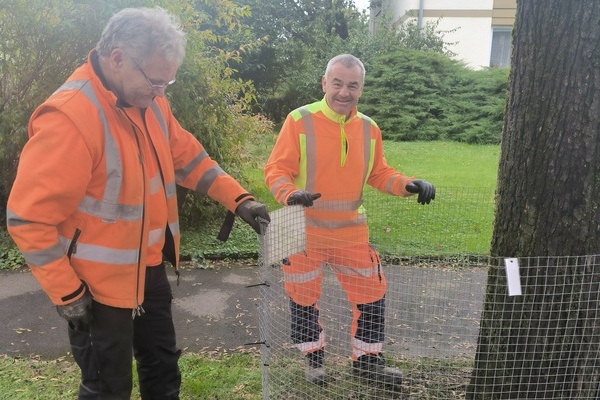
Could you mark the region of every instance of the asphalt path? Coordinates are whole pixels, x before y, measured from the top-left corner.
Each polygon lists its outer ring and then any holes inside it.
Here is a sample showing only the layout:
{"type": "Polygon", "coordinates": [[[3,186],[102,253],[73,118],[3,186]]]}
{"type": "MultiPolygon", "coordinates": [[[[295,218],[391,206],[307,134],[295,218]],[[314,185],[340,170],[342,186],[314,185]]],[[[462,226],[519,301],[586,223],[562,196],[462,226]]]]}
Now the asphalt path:
{"type": "MultiPolygon", "coordinates": [[[[168,271],[174,297],[173,313],[179,347],[185,351],[194,352],[216,352],[259,349],[259,345],[252,345],[259,341],[258,320],[259,288],[251,286],[258,283],[259,269],[257,265],[234,263],[230,264],[218,263],[206,269],[181,269],[180,285],[176,285],[176,277],[173,271],[168,271]]],[[[28,269],[15,272],[0,271],[0,354],[16,356],[40,356],[50,358],[62,357],[70,353],[65,323],[28,269]]]]}
{"type": "MultiPolygon", "coordinates": [[[[261,349],[260,341],[267,340],[272,350],[289,348],[289,313],[286,295],[281,284],[267,285],[268,290],[261,292],[261,284],[281,281],[281,271],[277,268],[267,268],[262,273],[256,264],[231,263],[216,263],[206,269],[182,268],[179,286],[173,271],[168,271],[174,297],[173,313],[178,345],[184,352],[203,353],[217,352],[254,351],[261,349]],[[259,307],[266,307],[263,334],[268,337],[260,338],[259,323],[259,307]],[[267,299],[261,301],[261,295],[267,299]]],[[[474,350],[485,288],[486,270],[481,268],[454,270],[443,268],[417,268],[413,266],[387,267],[388,292],[386,296],[387,311],[386,322],[386,352],[399,355],[424,356],[470,354],[474,350]]],[[[68,354],[67,326],[29,271],[25,269],[17,272],[0,272],[0,354],[57,358],[68,354]]],[[[321,318],[328,331],[330,351],[347,356],[351,315],[343,292],[329,269],[325,269],[323,284],[323,297],[320,302],[321,318]]]]}

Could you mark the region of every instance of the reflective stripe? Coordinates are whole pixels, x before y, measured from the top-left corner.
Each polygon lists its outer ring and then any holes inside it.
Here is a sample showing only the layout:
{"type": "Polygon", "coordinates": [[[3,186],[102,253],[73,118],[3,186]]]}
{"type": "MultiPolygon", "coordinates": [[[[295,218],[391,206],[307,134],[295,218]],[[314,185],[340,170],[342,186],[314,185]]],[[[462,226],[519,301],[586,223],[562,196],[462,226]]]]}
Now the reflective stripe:
{"type": "Polygon", "coordinates": [[[61,242],[57,242],[57,243],[48,248],[45,249],[27,252],[22,253],[25,260],[28,265],[37,267],[49,264],[60,259],[66,255],[65,251],[63,246],[61,242]]]}
{"type": "Polygon", "coordinates": [[[354,268],[345,266],[337,265],[331,265],[332,270],[338,273],[349,276],[360,276],[368,278],[375,276],[379,274],[379,266],[377,265],[367,268],[354,268]]]}
{"type": "Polygon", "coordinates": [[[316,138],[313,120],[307,108],[303,107],[299,109],[302,116],[303,114],[302,122],[305,133],[305,142],[304,146],[301,146],[301,152],[300,175],[304,175],[305,183],[305,189],[311,193],[315,193],[316,179],[316,138]],[[303,170],[305,174],[301,174],[303,170]]]}
{"type": "Polygon", "coordinates": [[[199,154],[190,161],[187,165],[182,168],[175,171],[176,181],[181,182],[185,180],[189,175],[204,159],[208,157],[208,153],[203,149],[199,154]]]}
{"type": "Polygon", "coordinates": [[[151,110],[153,111],[162,130],[164,135],[167,140],[168,143],[169,141],[169,134],[165,120],[160,108],[156,102],[152,102],[150,106],[151,110]]]}
{"type": "Polygon", "coordinates": [[[173,236],[178,236],[180,233],[179,221],[177,219],[176,221],[169,223],[168,224],[170,230],[173,236]]]}
{"type": "Polygon", "coordinates": [[[143,205],[104,204],[104,201],[94,199],[86,196],[81,202],[78,207],[78,210],[84,213],[100,218],[106,222],[115,222],[116,220],[133,221],[141,220],[143,216],[143,205]]]}
{"type": "Polygon", "coordinates": [[[363,173],[363,184],[366,184],[368,177],[372,170],[374,159],[375,141],[371,139],[371,124],[370,120],[365,117],[363,120],[363,149],[364,159],[368,160],[367,167],[363,173]]]}
{"type": "Polygon", "coordinates": [[[381,352],[383,348],[383,343],[379,342],[380,343],[368,343],[355,338],[352,339],[353,355],[353,359],[356,359],[361,356],[367,354],[375,354],[381,352]]]}
{"type": "Polygon", "coordinates": [[[222,176],[226,174],[219,165],[215,165],[204,173],[198,183],[196,187],[196,191],[203,194],[207,194],[214,181],[218,176],[222,176]]]}
{"type": "Polygon", "coordinates": [[[332,229],[338,229],[351,227],[364,225],[366,222],[366,218],[364,214],[359,214],[358,217],[352,220],[343,221],[325,220],[321,218],[306,217],[306,226],[311,228],[332,229]]]}
{"type": "MultiPolygon", "coordinates": [[[[91,261],[100,263],[113,264],[117,265],[122,264],[137,264],[139,251],[137,249],[123,250],[85,243],[79,242],[77,244],[76,251],[71,256],[72,260],[74,258],[81,260],[91,261]]],[[[66,249],[69,247],[71,240],[60,235],[59,239],[62,247],[62,255],[66,255],[66,249]]]]}
{"type": "Polygon", "coordinates": [[[169,199],[175,197],[177,194],[176,184],[175,182],[171,182],[169,183],[165,183],[165,191],[167,199],[169,199]]]}
{"type": "Polygon", "coordinates": [[[104,135],[104,154],[106,158],[105,168],[107,169],[105,174],[106,178],[105,190],[101,201],[88,198],[84,199],[78,210],[87,213],[93,212],[93,215],[98,216],[106,222],[115,222],[118,215],[123,215],[131,217],[130,212],[121,208],[124,207],[128,208],[132,206],[120,205],[118,201],[121,190],[123,176],[122,163],[117,145],[110,131],[105,113],[95,93],[91,84],[88,80],[77,80],[65,83],[54,92],[54,95],[62,91],[73,90],[78,90],[91,102],[98,112],[98,116],[102,124],[104,135]]]}
{"type": "Polygon", "coordinates": [[[299,274],[293,273],[283,273],[284,282],[289,283],[306,283],[314,280],[320,277],[323,273],[322,268],[315,269],[317,270],[299,274]]]}
{"type": "Polygon", "coordinates": [[[282,201],[287,197],[288,193],[288,192],[293,191],[293,189],[289,189],[281,193],[279,197],[278,198],[277,194],[281,186],[283,186],[291,182],[289,179],[285,178],[278,178],[273,184],[270,191],[275,198],[282,201]]]}
{"type": "Polygon", "coordinates": [[[158,229],[152,230],[149,232],[148,241],[148,247],[150,247],[160,242],[165,236],[165,228],[160,228],[158,229]]]}
{"type": "Polygon", "coordinates": [[[297,349],[304,353],[309,352],[311,352],[320,349],[324,346],[325,342],[325,336],[324,331],[321,331],[321,332],[317,341],[300,343],[296,344],[297,349]]]}
{"type": "Polygon", "coordinates": [[[72,258],[100,263],[117,265],[130,264],[137,264],[139,252],[137,249],[133,250],[132,249],[128,250],[115,249],[97,245],[82,243],[77,243],[77,251],[73,253],[72,258]]]}
{"type": "Polygon", "coordinates": [[[10,227],[14,227],[26,225],[27,225],[33,222],[26,220],[10,210],[11,209],[7,209],[7,226],[10,227]]]}
{"type": "Polygon", "coordinates": [[[159,192],[162,188],[163,187],[162,182],[162,178],[158,172],[156,175],[149,179],[149,185],[150,195],[153,195],[159,192]]]}
{"type": "Polygon", "coordinates": [[[362,200],[355,200],[351,201],[343,200],[320,200],[315,202],[311,208],[313,210],[319,210],[337,212],[341,212],[354,211],[359,209],[362,204],[362,200]]]}
{"type": "MultiPolygon", "coordinates": [[[[106,158],[106,183],[102,206],[101,213],[105,214],[112,211],[113,205],[119,205],[119,197],[121,190],[123,176],[122,163],[119,150],[114,138],[109,129],[107,121],[106,115],[98,100],[91,84],[86,80],[80,90],[90,101],[96,108],[102,123],[104,134],[104,154],[106,158]]],[[[105,216],[104,219],[111,222],[110,218],[105,216]]]]}

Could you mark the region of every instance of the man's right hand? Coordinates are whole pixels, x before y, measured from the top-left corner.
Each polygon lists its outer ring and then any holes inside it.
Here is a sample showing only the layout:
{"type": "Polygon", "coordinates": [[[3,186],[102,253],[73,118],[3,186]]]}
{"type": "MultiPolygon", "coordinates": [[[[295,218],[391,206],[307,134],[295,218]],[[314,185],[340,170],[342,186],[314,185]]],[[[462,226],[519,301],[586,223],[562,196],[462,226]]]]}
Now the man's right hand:
{"type": "Polygon", "coordinates": [[[68,321],[69,324],[72,329],[80,331],[87,331],[90,324],[93,318],[92,309],[92,295],[86,287],[83,296],[76,300],[65,305],[56,306],[59,315],[68,321]]]}
{"type": "Polygon", "coordinates": [[[299,190],[294,192],[288,197],[287,201],[287,205],[302,205],[305,207],[311,207],[316,199],[321,197],[320,193],[311,194],[310,192],[303,190],[299,190]]]}

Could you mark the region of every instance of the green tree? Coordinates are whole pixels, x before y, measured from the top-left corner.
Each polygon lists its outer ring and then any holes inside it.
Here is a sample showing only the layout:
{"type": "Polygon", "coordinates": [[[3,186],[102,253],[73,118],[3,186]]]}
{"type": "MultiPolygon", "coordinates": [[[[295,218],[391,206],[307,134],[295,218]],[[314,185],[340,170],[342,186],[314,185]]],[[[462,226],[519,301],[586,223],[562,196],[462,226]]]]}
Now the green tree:
{"type": "Polygon", "coordinates": [[[600,3],[595,0],[572,1],[549,0],[542,2],[518,1],[508,98],[498,174],[497,205],[491,250],[493,257],[519,257],[522,296],[508,297],[505,270],[501,265],[490,268],[475,364],[468,399],[589,399],[598,397],[600,326],[599,322],[600,276],[598,257],[600,250],[600,116],[600,51],[600,3]]]}
{"type": "Polygon", "coordinates": [[[366,16],[355,9],[353,0],[239,0],[240,3],[250,7],[252,13],[243,20],[250,29],[248,32],[251,37],[262,41],[261,45],[252,49],[244,56],[245,62],[235,66],[240,77],[253,81],[256,85],[260,107],[274,122],[281,122],[288,112],[304,103],[311,102],[322,97],[320,79],[329,58],[339,53],[346,52],[357,53],[358,48],[356,39],[368,35],[368,26],[366,16]]]}
{"type": "Polygon", "coordinates": [[[28,120],[35,107],[57,88],[77,65],[81,63],[98,38],[102,22],[113,10],[109,5],[118,6],[119,1],[113,2],[78,2],[58,0],[13,0],[0,3],[0,166],[0,202],[2,206],[1,219],[5,218],[4,206],[13,181],[20,151],[27,138],[27,126],[28,120]]]}

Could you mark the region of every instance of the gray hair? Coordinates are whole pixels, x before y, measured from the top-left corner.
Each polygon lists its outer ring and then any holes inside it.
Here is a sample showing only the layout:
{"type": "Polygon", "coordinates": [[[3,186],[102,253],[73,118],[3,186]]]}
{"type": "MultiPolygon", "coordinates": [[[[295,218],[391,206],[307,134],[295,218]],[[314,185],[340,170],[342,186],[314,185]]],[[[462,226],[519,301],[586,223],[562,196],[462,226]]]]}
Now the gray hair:
{"type": "Polygon", "coordinates": [[[108,22],[96,46],[96,50],[101,57],[108,57],[114,49],[120,48],[142,67],[157,51],[161,51],[168,60],[176,62],[178,66],[182,63],[185,53],[185,46],[186,42],[185,35],[181,28],[179,19],[167,11],[159,7],[153,8],[126,8],[112,16],[108,22]]]}
{"type": "Polygon", "coordinates": [[[365,69],[364,65],[360,59],[353,55],[349,54],[340,54],[330,59],[328,63],[326,68],[325,75],[329,72],[331,68],[334,64],[341,63],[344,67],[349,68],[355,66],[359,66],[362,72],[363,82],[365,78],[365,69]]]}

